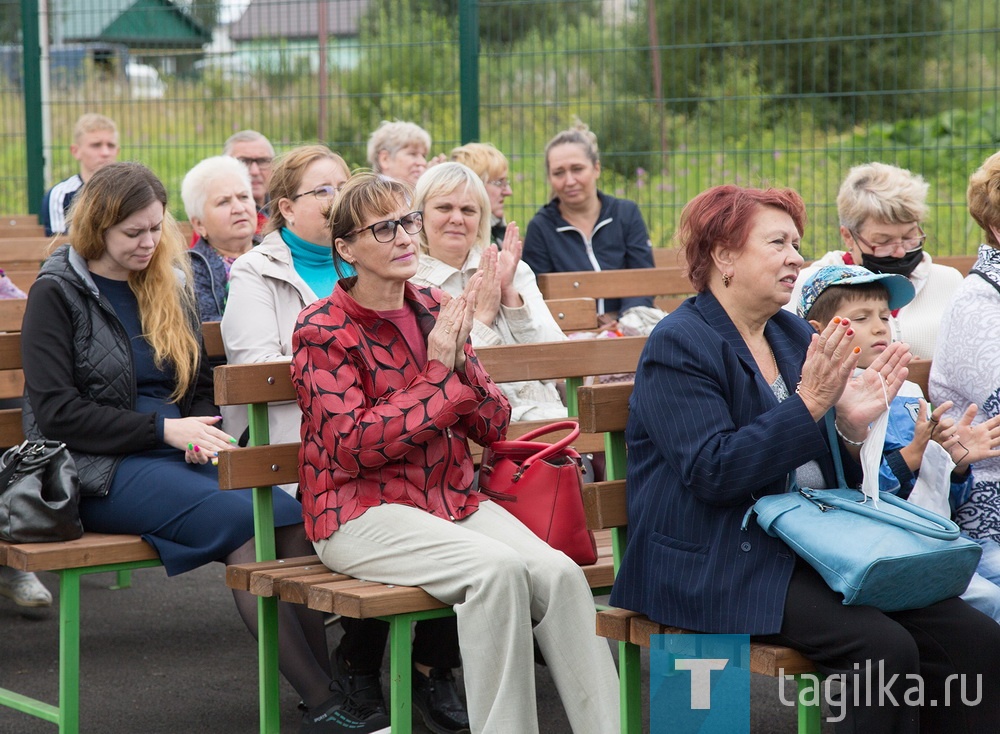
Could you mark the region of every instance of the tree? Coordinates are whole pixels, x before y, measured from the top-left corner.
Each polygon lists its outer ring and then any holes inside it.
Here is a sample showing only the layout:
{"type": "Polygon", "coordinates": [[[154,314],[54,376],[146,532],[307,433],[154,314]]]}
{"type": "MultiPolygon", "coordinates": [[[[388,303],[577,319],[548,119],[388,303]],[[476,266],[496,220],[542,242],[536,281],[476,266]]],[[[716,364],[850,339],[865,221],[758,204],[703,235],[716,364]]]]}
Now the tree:
{"type": "Polygon", "coordinates": [[[20,0],[0,0],[0,44],[14,44],[20,42],[21,30],[21,17],[20,0]]]}
{"type": "Polygon", "coordinates": [[[765,89],[821,99],[843,121],[879,117],[885,102],[884,93],[893,93],[892,114],[915,114],[926,101],[904,92],[922,87],[924,64],[937,53],[933,37],[945,25],[942,0],[898,0],[888,3],[865,0],[831,0],[825,3],[803,3],[796,0],[762,0],[735,2],[672,0],[647,0],[656,4],[659,33],[662,45],[664,94],[677,108],[692,109],[710,84],[721,84],[725,67],[751,61],[765,89]]]}

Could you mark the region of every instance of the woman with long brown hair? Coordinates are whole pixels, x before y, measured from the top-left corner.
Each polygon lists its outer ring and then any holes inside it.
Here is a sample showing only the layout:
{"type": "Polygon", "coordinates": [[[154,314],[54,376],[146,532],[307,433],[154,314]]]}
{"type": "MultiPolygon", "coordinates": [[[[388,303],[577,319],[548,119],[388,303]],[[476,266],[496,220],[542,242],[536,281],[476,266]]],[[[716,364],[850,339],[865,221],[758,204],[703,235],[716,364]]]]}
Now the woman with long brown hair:
{"type": "MultiPolygon", "coordinates": [[[[26,386],[25,435],[66,442],[77,464],[81,487],[80,516],[87,531],[140,535],[156,550],[169,576],[215,561],[238,563],[255,559],[251,490],[220,492],[217,470],[209,460],[221,449],[230,448],[236,440],[220,428],[183,242],[168,212],[165,187],[148,168],[136,163],[115,163],[94,174],[74,200],[72,244],[60,246],[44,264],[29,296],[22,329],[22,355],[26,386]]],[[[338,688],[332,690],[322,619],[317,613],[281,604],[280,669],[310,709],[309,718],[344,710],[370,726],[350,729],[357,732],[374,732],[386,723],[364,716],[338,688]]],[[[274,500],[277,550],[281,557],[308,553],[299,502],[278,491],[274,500]]],[[[256,602],[249,593],[234,591],[238,611],[252,633],[257,627],[256,602]]],[[[315,726],[311,720],[305,731],[340,732],[339,725],[315,726]]]]}

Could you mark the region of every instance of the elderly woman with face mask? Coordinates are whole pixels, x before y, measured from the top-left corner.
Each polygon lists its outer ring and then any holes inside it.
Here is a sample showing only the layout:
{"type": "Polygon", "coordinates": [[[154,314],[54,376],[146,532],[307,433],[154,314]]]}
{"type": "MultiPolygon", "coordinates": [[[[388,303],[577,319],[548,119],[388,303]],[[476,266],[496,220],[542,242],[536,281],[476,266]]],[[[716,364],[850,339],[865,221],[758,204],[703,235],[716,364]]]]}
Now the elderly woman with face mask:
{"type": "Polygon", "coordinates": [[[197,240],[189,252],[200,314],[203,321],[220,321],[224,313],[228,296],[230,269],[236,259],[254,247],[257,215],[249,174],[245,165],[236,159],[228,156],[216,156],[204,160],[194,166],[184,177],[181,190],[186,212],[197,240]]]}
{"type": "Polygon", "coordinates": [[[916,295],[908,305],[894,313],[891,321],[894,340],[909,343],[913,357],[925,359],[933,357],[942,314],[962,282],[962,274],[953,268],[933,263],[930,255],[922,249],[927,237],[921,225],[928,212],[926,201],[929,185],[922,177],[902,168],[877,162],[854,166],[842,184],[837,199],[840,233],[846,249],[829,252],[800,273],[790,304],[798,303],[802,285],[820,267],[831,265],[860,265],[873,272],[905,275],[915,287],[916,295]]]}

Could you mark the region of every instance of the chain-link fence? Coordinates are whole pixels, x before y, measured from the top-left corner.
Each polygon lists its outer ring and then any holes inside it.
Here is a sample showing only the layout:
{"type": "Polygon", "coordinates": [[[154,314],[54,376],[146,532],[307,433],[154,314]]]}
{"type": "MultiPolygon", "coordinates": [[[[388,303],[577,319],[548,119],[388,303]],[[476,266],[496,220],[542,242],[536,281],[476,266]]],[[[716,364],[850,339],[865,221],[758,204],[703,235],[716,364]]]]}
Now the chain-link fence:
{"type": "Polygon", "coordinates": [[[164,179],[183,218],[177,194],[183,174],[200,158],[219,153],[223,141],[236,130],[252,127],[270,137],[278,151],[321,139],[355,166],[365,165],[365,141],[381,119],[412,119],[431,132],[434,154],[472,138],[493,142],[509,156],[514,193],[507,215],[524,224],[548,198],[542,154],[546,140],[579,117],[597,133],[602,151],[602,190],[638,201],[657,245],[668,245],[682,205],[704,187],[721,183],[793,186],[810,205],[806,255],[836,246],[836,189],[850,165],[872,159],[895,163],[920,173],[931,183],[928,248],[940,254],[970,253],[981,236],[964,209],[967,176],[1000,142],[998,89],[1000,5],[992,0],[898,0],[894,3],[848,0],[809,4],[791,0],[709,3],[674,0],[209,0],[139,3],[116,0],[48,0],[49,15],[37,17],[49,44],[40,71],[22,68],[21,6],[37,16],[37,0],[0,0],[0,211],[18,214],[38,207],[27,187],[29,169],[47,186],[77,170],[69,149],[73,122],[85,111],[101,112],[118,121],[122,158],[145,161],[164,179]],[[40,72],[42,102],[25,107],[25,89],[40,72]]]}

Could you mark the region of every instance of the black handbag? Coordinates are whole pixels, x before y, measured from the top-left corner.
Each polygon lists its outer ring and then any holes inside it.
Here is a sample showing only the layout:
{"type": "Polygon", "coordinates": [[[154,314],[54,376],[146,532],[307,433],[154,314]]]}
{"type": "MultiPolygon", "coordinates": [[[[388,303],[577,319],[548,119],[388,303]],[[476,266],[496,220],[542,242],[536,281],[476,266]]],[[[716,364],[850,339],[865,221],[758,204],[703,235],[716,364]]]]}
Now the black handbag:
{"type": "Polygon", "coordinates": [[[79,514],[79,481],[75,463],[65,444],[54,441],[27,441],[6,451],[0,459],[0,540],[16,543],[64,541],[79,538],[84,533],[79,514]]]}

